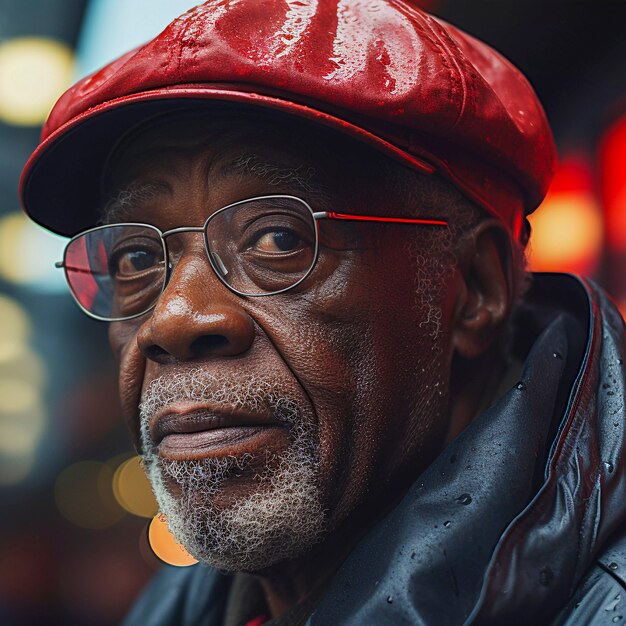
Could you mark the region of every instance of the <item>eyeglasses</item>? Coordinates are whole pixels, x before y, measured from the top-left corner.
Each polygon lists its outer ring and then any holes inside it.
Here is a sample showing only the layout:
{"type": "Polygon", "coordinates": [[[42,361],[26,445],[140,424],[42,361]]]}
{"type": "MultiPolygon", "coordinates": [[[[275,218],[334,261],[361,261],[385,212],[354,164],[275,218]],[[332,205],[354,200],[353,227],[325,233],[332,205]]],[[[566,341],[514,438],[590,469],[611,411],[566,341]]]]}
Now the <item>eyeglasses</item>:
{"type": "Polygon", "coordinates": [[[167,284],[172,271],[166,240],[172,235],[190,232],[202,233],[209,262],[216,275],[225,286],[240,296],[253,297],[279,294],[294,288],[305,280],[314,268],[319,252],[319,220],[326,219],[447,226],[446,220],[379,217],[328,212],[314,212],[306,201],[291,195],[269,195],[239,201],[217,210],[199,227],[180,227],[163,232],[153,225],[140,223],[122,223],[96,227],[78,234],[69,241],[64,252],[63,261],[56,263],[56,267],[62,267],[72,294],[81,309],[92,318],[104,321],[121,321],[141,316],[154,307],[167,284]]]}

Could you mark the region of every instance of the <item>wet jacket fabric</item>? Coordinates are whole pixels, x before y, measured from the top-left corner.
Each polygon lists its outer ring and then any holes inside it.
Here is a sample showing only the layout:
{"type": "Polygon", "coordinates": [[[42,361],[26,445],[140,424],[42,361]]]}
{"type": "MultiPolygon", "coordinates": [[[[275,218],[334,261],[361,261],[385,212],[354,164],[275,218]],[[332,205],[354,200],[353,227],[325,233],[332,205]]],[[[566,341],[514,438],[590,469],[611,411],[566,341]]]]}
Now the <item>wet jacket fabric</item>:
{"type": "MultiPolygon", "coordinates": [[[[450,444],[416,482],[395,509],[372,528],[343,563],[311,615],[294,621],[312,626],[347,625],[433,625],[500,624],[609,625],[626,623],[626,443],[624,323],[608,297],[587,281],[568,275],[538,274],[517,317],[513,351],[524,359],[520,380],[450,444]]],[[[221,626],[232,578],[203,565],[182,569],[165,567],[155,578],[125,621],[126,626],[221,626]]]]}

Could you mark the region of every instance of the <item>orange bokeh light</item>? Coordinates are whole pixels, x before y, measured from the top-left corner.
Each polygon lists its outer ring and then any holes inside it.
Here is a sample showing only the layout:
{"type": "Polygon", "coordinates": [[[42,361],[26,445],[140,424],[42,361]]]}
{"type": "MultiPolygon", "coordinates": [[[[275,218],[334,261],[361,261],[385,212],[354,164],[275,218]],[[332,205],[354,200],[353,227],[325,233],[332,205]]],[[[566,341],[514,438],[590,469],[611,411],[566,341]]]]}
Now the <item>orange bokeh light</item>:
{"type": "Polygon", "coordinates": [[[149,526],[148,531],[148,538],[150,546],[157,557],[166,563],[175,566],[183,567],[192,565],[198,562],[195,558],[190,555],[183,546],[176,542],[169,530],[164,516],[160,514],[154,517],[149,526]]]}
{"type": "Polygon", "coordinates": [[[569,272],[587,275],[593,274],[597,267],[601,256],[604,235],[602,213],[599,205],[593,193],[590,170],[584,161],[573,158],[563,162],[558,169],[549,193],[537,211],[529,216],[532,232],[529,247],[529,263],[531,271],[554,272],[569,272]]]}

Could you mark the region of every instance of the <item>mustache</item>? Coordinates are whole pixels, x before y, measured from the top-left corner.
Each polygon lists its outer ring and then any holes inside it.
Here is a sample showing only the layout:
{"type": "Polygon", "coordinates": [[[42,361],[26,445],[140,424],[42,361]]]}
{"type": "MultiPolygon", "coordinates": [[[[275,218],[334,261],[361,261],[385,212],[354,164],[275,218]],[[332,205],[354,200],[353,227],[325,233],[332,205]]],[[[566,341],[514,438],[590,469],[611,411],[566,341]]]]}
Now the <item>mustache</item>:
{"type": "Polygon", "coordinates": [[[251,375],[222,376],[207,372],[201,367],[167,376],[162,376],[152,380],[143,393],[139,407],[141,437],[143,446],[152,445],[149,426],[152,417],[172,403],[184,401],[207,403],[230,411],[243,410],[252,413],[271,413],[275,420],[293,428],[310,424],[311,420],[301,400],[295,395],[284,381],[269,379],[251,375]]]}

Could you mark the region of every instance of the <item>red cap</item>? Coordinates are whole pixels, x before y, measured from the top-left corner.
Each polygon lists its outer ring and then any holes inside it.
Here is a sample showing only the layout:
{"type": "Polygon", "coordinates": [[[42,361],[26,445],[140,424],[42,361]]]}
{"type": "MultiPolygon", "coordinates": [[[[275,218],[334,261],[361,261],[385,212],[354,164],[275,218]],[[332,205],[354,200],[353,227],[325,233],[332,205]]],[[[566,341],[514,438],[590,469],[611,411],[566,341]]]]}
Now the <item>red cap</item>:
{"type": "Polygon", "coordinates": [[[207,101],[238,102],[277,110],[330,126],[370,144],[419,171],[440,173],[486,210],[504,221],[514,235],[519,237],[524,216],[534,210],[545,196],[556,161],[553,139],[544,112],[531,86],[519,71],[490,47],[418,9],[406,0],[210,0],[176,19],[156,38],[75,85],[60,98],[43,129],[42,140],[25,167],[20,186],[22,205],[34,221],[59,234],[70,235],[95,224],[100,200],[100,183],[106,159],[116,142],[131,128],[152,115],[180,109],[181,104],[208,107],[207,101]]]}

